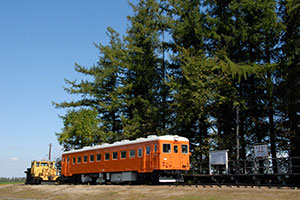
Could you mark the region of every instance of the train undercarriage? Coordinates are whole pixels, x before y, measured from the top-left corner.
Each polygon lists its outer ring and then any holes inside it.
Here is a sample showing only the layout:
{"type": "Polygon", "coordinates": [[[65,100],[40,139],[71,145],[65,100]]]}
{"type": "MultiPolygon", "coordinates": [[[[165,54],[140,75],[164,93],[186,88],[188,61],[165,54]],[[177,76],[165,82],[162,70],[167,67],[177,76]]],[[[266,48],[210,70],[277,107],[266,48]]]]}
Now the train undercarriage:
{"type": "Polygon", "coordinates": [[[58,181],[59,183],[80,184],[119,184],[123,183],[128,184],[130,183],[135,184],[152,184],[175,183],[184,183],[184,177],[185,171],[169,170],[165,170],[163,171],[154,171],[151,173],[139,173],[134,171],[126,172],[111,172],[101,173],[79,174],[75,174],[71,176],[64,176],[60,177],[58,181]]]}

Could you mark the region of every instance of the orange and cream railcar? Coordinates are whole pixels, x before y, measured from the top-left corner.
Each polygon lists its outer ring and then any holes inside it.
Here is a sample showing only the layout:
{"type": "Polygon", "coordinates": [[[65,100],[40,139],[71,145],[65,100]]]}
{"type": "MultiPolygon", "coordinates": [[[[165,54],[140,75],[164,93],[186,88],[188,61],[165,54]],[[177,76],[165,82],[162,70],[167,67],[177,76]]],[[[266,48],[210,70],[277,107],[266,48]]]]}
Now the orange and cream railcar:
{"type": "Polygon", "coordinates": [[[62,153],[62,168],[61,170],[62,178],[63,182],[81,183],[132,182],[144,183],[173,182],[183,181],[182,174],[190,169],[189,156],[189,140],[183,137],[170,135],[165,136],[150,136],[131,141],[125,140],[111,144],[106,144],[74,150],[69,151],[62,153]]]}

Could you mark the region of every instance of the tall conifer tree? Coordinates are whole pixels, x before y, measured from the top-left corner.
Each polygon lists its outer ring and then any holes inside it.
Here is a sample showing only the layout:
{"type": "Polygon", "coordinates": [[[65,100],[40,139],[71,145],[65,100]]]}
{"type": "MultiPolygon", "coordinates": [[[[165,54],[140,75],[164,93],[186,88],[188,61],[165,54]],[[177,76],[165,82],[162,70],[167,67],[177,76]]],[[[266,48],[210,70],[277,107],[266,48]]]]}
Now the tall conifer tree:
{"type": "MultiPolygon", "coordinates": [[[[104,142],[111,142],[123,138],[133,139],[151,134],[178,134],[189,138],[195,162],[201,160],[208,150],[221,149],[228,149],[232,152],[236,152],[235,137],[238,127],[240,131],[240,157],[244,158],[252,150],[255,143],[267,143],[271,148],[272,157],[276,158],[277,148],[282,148],[279,144],[290,144],[289,151],[291,156],[300,156],[299,144],[300,140],[299,125],[299,81],[299,46],[300,42],[299,25],[300,1],[281,0],[281,19],[278,18],[277,1],[272,0],[141,0],[136,4],[131,4],[134,14],[128,17],[129,25],[126,33],[122,39],[112,28],[108,28],[109,45],[96,45],[100,53],[98,63],[88,69],[76,64],[75,70],[84,75],[90,75],[89,79],[79,82],[66,80],[70,87],[66,88],[67,93],[80,95],[78,100],[54,104],[60,108],[73,108],[63,117],[64,125],[62,132],[57,134],[60,142],[68,149],[104,142]],[[235,123],[239,107],[239,128],[235,123]],[[286,29],[282,28],[282,20],[286,29]]],[[[235,158],[235,154],[230,154],[231,159],[235,158]]]]}
{"type": "Polygon", "coordinates": [[[159,46],[159,29],[158,22],[159,4],[154,0],[142,0],[136,5],[131,4],[134,12],[133,16],[129,16],[130,25],[126,33],[125,39],[127,44],[126,48],[127,52],[127,55],[125,63],[125,74],[122,91],[125,99],[125,109],[123,113],[124,137],[129,138],[133,138],[145,136],[151,134],[160,134],[159,125],[159,117],[160,113],[159,109],[158,100],[159,83],[161,78],[159,70],[159,58],[157,54],[159,46]]]}
{"type": "MultiPolygon", "coordinates": [[[[282,39],[283,45],[282,49],[284,56],[282,60],[282,71],[281,75],[282,81],[280,84],[280,88],[281,110],[282,115],[281,115],[285,122],[284,126],[287,131],[289,140],[290,147],[289,152],[290,156],[294,157],[300,155],[300,113],[300,46],[300,1],[298,0],[281,0],[282,12],[282,16],[285,27],[285,33],[282,39]]],[[[299,168],[295,167],[292,172],[300,172],[299,168]]],[[[294,160],[293,165],[300,165],[299,161],[294,160]]]]}
{"type": "MultiPolygon", "coordinates": [[[[276,1],[271,0],[265,1],[241,1],[229,0],[227,1],[208,1],[213,31],[216,31],[211,41],[211,45],[210,49],[216,52],[221,51],[228,59],[237,64],[233,66],[238,74],[243,75],[245,71],[247,74],[239,79],[236,79],[234,84],[239,94],[240,102],[244,102],[240,114],[240,129],[243,148],[242,147],[243,156],[245,156],[246,143],[250,150],[254,142],[268,142],[268,138],[271,138],[273,156],[276,156],[275,146],[274,125],[272,121],[273,115],[273,107],[271,103],[273,101],[272,92],[272,82],[268,90],[269,97],[264,96],[264,90],[267,90],[265,81],[271,79],[271,77],[265,80],[262,76],[267,75],[268,67],[262,68],[261,65],[268,66],[275,61],[277,55],[276,49],[281,31],[281,27],[276,14],[276,1]],[[250,66],[245,69],[245,65],[250,66]],[[271,124],[266,124],[268,120],[271,124]],[[269,120],[265,119],[269,116],[269,120]],[[236,68],[239,64],[241,66],[236,68]]],[[[231,112],[231,116],[234,117],[235,110],[230,107],[234,104],[229,104],[226,112],[222,112],[219,114],[231,112]]],[[[216,117],[222,121],[226,119],[226,115],[220,118],[216,117]]],[[[231,124],[228,121],[224,124],[231,124]]]]}
{"type": "MultiPolygon", "coordinates": [[[[97,111],[98,115],[97,117],[99,129],[97,130],[106,135],[106,141],[112,142],[119,138],[122,131],[121,118],[120,119],[122,100],[121,96],[119,93],[118,89],[120,85],[120,79],[122,71],[120,62],[121,62],[124,55],[123,46],[122,42],[119,38],[119,36],[112,28],[108,28],[108,35],[110,39],[110,44],[106,45],[96,45],[100,52],[99,60],[97,64],[89,68],[86,68],[76,64],[75,69],[76,71],[85,75],[89,75],[91,78],[87,80],[83,80],[79,83],[73,81],[65,80],[71,86],[65,89],[68,93],[73,94],[81,95],[81,98],[70,102],[54,103],[57,108],[88,108],[97,111]]],[[[69,121],[77,118],[70,118],[68,113],[65,118],[69,121]]]]}

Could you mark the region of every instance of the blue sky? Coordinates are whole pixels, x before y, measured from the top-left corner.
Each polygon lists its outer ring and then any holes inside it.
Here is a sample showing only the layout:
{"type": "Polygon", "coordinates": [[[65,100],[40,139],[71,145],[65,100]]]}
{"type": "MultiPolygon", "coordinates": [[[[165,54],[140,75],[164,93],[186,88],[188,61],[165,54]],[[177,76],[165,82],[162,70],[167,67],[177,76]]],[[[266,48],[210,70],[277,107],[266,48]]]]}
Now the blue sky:
{"type": "Polygon", "coordinates": [[[125,33],[128,23],[126,16],[133,14],[127,0],[27,0],[0,0],[0,121],[0,177],[23,177],[25,169],[30,166],[30,160],[47,159],[49,143],[52,143],[52,155],[54,159],[61,155],[61,147],[58,143],[55,133],[60,131],[63,126],[62,121],[58,116],[64,114],[66,110],[56,109],[52,106],[52,101],[59,102],[66,100],[71,100],[76,97],[67,94],[62,88],[66,85],[63,78],[80,80],[85,77],[74,71],[74,63],[89,67],[98,61],[98,50],[94,47],[93,42],[107,44],[106,27],[111,26],[121,34],[125,33]]]}

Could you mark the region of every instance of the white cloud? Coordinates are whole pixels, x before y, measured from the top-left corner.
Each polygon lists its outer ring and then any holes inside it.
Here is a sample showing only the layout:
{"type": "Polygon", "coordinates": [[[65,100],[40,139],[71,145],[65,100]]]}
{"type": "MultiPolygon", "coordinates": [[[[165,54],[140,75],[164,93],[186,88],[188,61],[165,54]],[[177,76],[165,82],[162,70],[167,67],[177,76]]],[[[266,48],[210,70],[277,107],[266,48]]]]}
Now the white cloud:
{"type": "Polygon", "coordinates": [[[12,161],[18,161],[21,160],[17,157],[13,157],[9,160],[12,161]]]}

